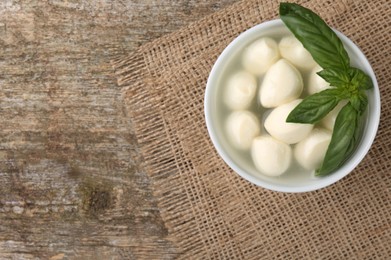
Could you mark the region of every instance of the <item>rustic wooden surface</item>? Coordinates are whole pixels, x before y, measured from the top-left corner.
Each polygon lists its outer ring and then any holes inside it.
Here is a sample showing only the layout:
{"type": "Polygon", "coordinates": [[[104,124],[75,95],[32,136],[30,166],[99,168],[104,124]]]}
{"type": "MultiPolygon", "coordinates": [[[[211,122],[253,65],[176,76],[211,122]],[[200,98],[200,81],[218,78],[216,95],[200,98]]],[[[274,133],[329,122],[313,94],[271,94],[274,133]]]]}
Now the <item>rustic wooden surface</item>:
{"type": "Polygon", "coordinates": [[[175,257],[179,251],[167,239],[167,232],[149,186],[149,180],[138,164],[139,158],[136,138],[132,133],[131,119],[125,116],[119,89],[113,76],[109,61],[114,52],[130,52],[143,43],[179,28],[237,0],[182,0],[178,1],[132,0],[2,0],[0,4],[0,237],[0,259],[170,259],[175,257]]]}

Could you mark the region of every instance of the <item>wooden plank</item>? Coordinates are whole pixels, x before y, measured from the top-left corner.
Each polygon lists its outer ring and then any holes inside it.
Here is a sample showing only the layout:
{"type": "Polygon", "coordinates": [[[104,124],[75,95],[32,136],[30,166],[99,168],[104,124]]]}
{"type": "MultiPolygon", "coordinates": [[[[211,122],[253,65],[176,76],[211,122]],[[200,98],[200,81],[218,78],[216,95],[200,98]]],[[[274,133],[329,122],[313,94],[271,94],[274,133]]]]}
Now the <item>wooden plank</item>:
{"type": "Polygon", "coordinates": [[[148,178],[138,165],[139,161],[137,141],[132,131],[131,119],[126,116],[119,89],[113,77],[109,59],[116,52],[128,53],[146,42],[167,33],[231,4],[236,0],[164,1],[49,0],[45,1],[21,1],[5,0],[0,5],[0,237],[0,259],[171,259],[179,252],[167,239],[167,231],[161,218],[150,188],[148,178]]]}

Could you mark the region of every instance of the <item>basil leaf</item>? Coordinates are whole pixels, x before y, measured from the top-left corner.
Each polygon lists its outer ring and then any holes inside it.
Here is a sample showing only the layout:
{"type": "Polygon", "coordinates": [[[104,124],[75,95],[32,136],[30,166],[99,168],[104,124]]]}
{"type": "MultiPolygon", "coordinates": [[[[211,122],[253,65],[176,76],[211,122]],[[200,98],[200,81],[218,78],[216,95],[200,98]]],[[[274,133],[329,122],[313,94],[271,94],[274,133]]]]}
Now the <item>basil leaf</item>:
{"type": "Polygon", "coordinates": [[[358,113],[352,105],[349,103],[344,106],[337,116],[332,136],[331,141],[329,145],[321,168],[316,171],[316,176],[325,176],[331,173],[342,165],[346,160],[350,154],[354,149],[357,142],[358,113]]]}
{"type": "Polygon", "coordinates": [[[352,153],[356,147],[360,139],[363,128],[362,126],[364,119],[363,121],[363,117],[358,116],[357,118],[356,125],[356,130],[354,131],[353,138],[349,145],[348,149],[346,150],[346,154],[348,155],[352,153]]]}
{"type": "Polygon", "coordinates": [[[316,14],[310,10],[294,3],[281,3],[279,11],[280,17],[289,29],[310,53],[315,61],[324,69],[339,69],[345,71],[349,68],[350,61],[347,53],[341,41],[332,29],[316,14]]]}
{"type": "Polygon", "coordinates": [[[373,88],[373,83],[371,78],[361,70],[357,68],[351,67],[350,67],[348,71],[349,76],[352,84],[357,89],[365,90],[373,88]]]}
{"type": "Polygon", "coordinates": [[[361,91],[360,92],[350,97],[350,102],[351,104],[359,114],[360,115],[361,115],[365,112],[368,102],[367,96],[366,96],[365,92],[361,91]]]}
{"type": "Polygon", "coordinates": [[[360,101],[360,107],[359,114],[362,115],[365,111],[367,107],[368,103],[368,98],[365,92],[364,91],[360,91],[359,95],[360,101]]]}
{"type": "Polygon", "coordinates": [[[308,96],[291,111],[286,120],[286,122],[297,123],[304,123],[315,124],[328,114],[338,103],[338,102],[344,98],[340,89],[332,88],[331,89],[327,89],[315,94],[308,96]]]}
{"type": "Polygon", "coordinates": [[[336,87],[340,87],[348,85],[350,83],[350,79],[348,74],[345,72],[338,69],[328,68],[329,69],[325,69],[317,73],[317,74],[330,84],[332,86],[336,87]]]}

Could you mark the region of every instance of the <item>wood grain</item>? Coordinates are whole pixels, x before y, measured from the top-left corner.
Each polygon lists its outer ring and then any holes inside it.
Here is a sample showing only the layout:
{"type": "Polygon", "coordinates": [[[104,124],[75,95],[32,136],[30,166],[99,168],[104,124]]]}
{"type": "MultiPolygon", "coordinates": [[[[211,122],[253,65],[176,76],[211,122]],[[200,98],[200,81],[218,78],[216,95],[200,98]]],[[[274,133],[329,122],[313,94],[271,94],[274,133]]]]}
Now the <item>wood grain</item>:
{"type": "Polygon", "coordinates": [[[130,52],[142,44],[187,24],[222,8],[236,0],[164,1],[145,0],[117,1],[97,0],[53,0],[39,1],[5,0],[0,3],[0,226],[0,259],[172,259],[180,252],[167,238],[167,232],[149,186],[149,179],[138,165],[140,161],[136,139],[132,131],[132,120],[125,114],[120,91],[113,76],[109,60],[114,54],[130,52]]]}

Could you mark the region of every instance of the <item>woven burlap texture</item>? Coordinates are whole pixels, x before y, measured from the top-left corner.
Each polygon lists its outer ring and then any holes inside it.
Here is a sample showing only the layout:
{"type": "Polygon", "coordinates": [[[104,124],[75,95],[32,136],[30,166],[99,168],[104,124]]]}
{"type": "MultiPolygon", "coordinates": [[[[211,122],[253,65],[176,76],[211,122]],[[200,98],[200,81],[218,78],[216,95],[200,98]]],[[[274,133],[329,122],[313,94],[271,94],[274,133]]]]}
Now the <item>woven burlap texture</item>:
{"type": "Polygon", "coordinates": [[[209,138],[204,119],[203,103],[205,87],[208,75],[218,56],[229,43],[242,32],[258,23],[278,17],[278,1],[246,1],[235,4],[181,30],[142,46],[137,52],[121,57],[113,62],[123,94],[129,116],[133,122],[143,160],[143,168],[150,176],[161,213],[172,239],[181,251],[180,258],[212,259],[391,259],[391,154],[391,95],[390,90],[391,68],[391,6],[388,0],[377,1],[298,1],[319,14],[331,25],[352,39],[367,56],[377,76],[382,99],[382,116],[376,140],[362,163],[347,177],[332,186],[313,192],[294,194],[277,193],[256,186],[242,179],[227,166],[218,155],[209,138]]]}

